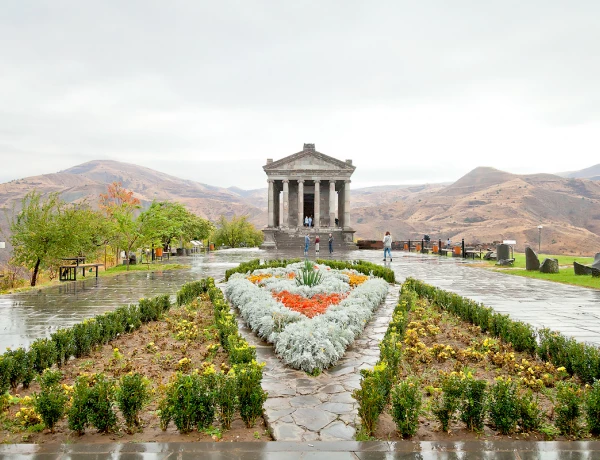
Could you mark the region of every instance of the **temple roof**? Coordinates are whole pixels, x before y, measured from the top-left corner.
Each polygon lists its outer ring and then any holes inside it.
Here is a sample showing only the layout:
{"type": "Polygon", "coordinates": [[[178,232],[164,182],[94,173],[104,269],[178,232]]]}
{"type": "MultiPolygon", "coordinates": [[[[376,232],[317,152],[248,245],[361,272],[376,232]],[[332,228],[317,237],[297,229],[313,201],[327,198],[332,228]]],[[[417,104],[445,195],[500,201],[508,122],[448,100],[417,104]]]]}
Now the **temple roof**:
{"type": "Polygon", "coordinates": [[[296,173],[307,172],[314,173],[318,171],[344,173],[345,177],[351,175],[357,167],[352,165],[351,160],[342,161],[322,153],[315,150],[314,144],[304,144],[303,150],[276,161],[267,160],[267,164],[262,168],[267,174],[271,173],[292,172],[296,173]]]}

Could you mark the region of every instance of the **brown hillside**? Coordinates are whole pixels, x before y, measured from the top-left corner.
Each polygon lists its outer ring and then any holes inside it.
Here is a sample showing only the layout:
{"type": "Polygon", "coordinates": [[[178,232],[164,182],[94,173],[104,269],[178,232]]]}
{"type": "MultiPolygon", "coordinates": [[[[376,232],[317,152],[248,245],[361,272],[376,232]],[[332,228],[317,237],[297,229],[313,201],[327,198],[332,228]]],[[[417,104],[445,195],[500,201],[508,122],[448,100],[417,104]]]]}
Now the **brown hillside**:
{"type": "Polygon", "coordinates": [[[368,207],[354,208],[352,218],[358,237],[367,239],[380,238],[384,230],[391,230],[396,239],[421,238],[425,233],[436,239],[459,241],[462,237],[469,243],[488,243],[505,239],[517,240],[517,250],[523,250],[527,244],[538,247],[538,225],[542,225],[542,251],[548,253],[585,254],[590,255],[600,251],[600,183],[583,179],[568,179],[548,174],[526,175],[515,175],[489,168],[476,168],[453,184],[432,193],[417,194],[401,202],[391,203],[382,210],[374,211],[368,207]]]}

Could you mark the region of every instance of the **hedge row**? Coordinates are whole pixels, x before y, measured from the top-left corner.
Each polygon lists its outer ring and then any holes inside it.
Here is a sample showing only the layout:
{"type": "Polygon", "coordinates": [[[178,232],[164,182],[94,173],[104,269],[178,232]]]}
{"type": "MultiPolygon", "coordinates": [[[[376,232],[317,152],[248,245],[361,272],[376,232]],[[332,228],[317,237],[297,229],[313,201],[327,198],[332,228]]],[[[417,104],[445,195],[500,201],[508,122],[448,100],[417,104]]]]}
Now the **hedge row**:
{"type": "Polygon", "coordinates": [[[380,358],[373,370],[364,369],[360,371],[362,377],[359,389],[355,390],[352,395],[358,403],[358,414],[361,420],[363,429],[367,436],[372,436],[375,431],[379,417],[389,401],[393,384],[397,381],[402,351],[402,342],[408,322],[408,315],[416,301],[416,293],[403,289],[384,337],[380,344],[380,358]]]}
{"type": "Polygon", "coordinates": [[[595,346],[578,342],[573,338],[568,338],[561,334],[547,329],[535,330],[531,325],[510,319],[508,315],[498,314],[492,309],[462,296],[442,290],[409,277],[404,284],[418,295],[426,298],[431,302],[473,324],[512,345],[518,351],[525,351],[537,356],[544,361],[550,362],[557,367],[563,367],[572,375],[576,375],[585,383],[591,383],[600,378],[600,349],[595,346]]]}
{"type": "Polygon", "coordinates": [[[236,273],[247,273],[253,271],[257,269],[272,268],[278,268],[287,266],[289,264],[296,263],[302,260],[298,258],[293,259],[271,260],[266,260],[261,263],[260,259],[254,259],[250,261],[240,263],[237,267],[227,270],[225,274],[225,281],[229,280],[230,276],[236,273]]]}
{"type": "MultiPolygon", "coordinates": [[[[107,343],[121,334],[138,329],[142,324],[159,319],[171,306],[170,296],[162,295],[149,299],[141,299],[138,305],[121,306],[114,310],[83,321],[69,328],[59,329],[48,338],[36,339],[26,351],[23,347],[15,350],[7,350],[0,358],[0,395],[10,388],[14,390],[21,384],[24,388],[28,388],[34,377],[55,364],[60,368],[73,356],[78,358],[89,355],[95,346],[107,343]]],[[[177,297],[181,298],[182,293],[188,293],[199,288],[204,291],[208,289],[206,280],[183,286],[177,297]]]]}
{"type": "Polygon", "coordinates": [[[370,262],[361,260],[347,261],[317,259],[315,263],[326,265],[333,269],[343,270],[346,269],[353,269],[365,275],[373,275],[381,278],[390,283],[395,283],[395,275],[392,269],[370,262]]]}
{"type": "MultiPolygon", "coordinates": [[[[383,266],[362,260],[348,261],[317,259],[316,263],[329,266],[330,268],[342,270],[347,269],[353,269],[366,275],[372,275],[383,278],[390,283],[395,283],[395,275],[392,269],[383,266]]],[[[303,259],[297,259],[267,260],[261,263],[260,259],[253,259],[253,260],[241,263],[237,267],[227,270],[225,278],[227,280],[235,273],[247,273],[259,269],[285,267],[290,264],[299,262],[303,259]]]]}

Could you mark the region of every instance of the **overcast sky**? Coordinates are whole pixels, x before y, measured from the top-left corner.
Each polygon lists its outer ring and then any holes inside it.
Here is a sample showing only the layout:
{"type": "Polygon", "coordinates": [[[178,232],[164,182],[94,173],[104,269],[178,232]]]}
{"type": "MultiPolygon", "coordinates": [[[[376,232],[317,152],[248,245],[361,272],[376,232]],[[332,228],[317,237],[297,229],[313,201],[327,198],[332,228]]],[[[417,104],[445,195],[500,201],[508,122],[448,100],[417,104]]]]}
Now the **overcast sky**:
{"type": "Polygon", "coordinates": [[[0,0],[0,182],[65,169],[89,160],[110,159],[133,163],[212,185],[257,188],[267,185],[262,167],[268,158],[278,159],[301,150],[303,143],[315,143],[317,150],[340,159],[354,159],[353,186],[453,181],[477,166],[490,166],[516,173],[574,171],[600,163],[600,3],[596,1],[403,1],[251,0],[229,1],[68,1],[0,0]]]}

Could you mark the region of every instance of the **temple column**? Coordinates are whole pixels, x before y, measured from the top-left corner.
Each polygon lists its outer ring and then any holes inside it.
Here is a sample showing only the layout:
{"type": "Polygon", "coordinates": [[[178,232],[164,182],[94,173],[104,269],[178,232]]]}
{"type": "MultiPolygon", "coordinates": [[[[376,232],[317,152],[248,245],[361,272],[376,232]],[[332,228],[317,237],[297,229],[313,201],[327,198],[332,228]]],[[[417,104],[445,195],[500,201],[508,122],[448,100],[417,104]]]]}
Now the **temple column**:
{"type": "Polygon", "coordinates": [[[335,224],[335,209],[336,205],[335,200],[335,185],[336,181],[334,180],[330,180],[329,183],[329,226],[334,228],[335,224]]]}
{"type": "Polygon", "coordinates": [[[350,228],[350,186],[351,180],[345,180],[344,187],[344,217],[343,228],[350,228]]]}
{"type": "Polygon", "coordinates": [[[275,222],[274,201],[274,185],[272,179],[268,179],[268,227],[270,228],[275,227],[275,222]]]}
{"type": "Polygon", "coordinates": [[[283,221],[282,226],[287,229],[289,220],[289,180],[284,178],[283,183],[283,221]]]}
{"type": "Polygon", "coordinates": [[[304,180],[298,180],[298,228],[303,227],[304,221],[304,180]]]}
{"type": "Polygon", "coordinates": [[[314,210],[313,223],[313,227],[316,228],[320,227],[320,180],[315,180],[314,183],[315,190],[314,193],[314,210]]]}

